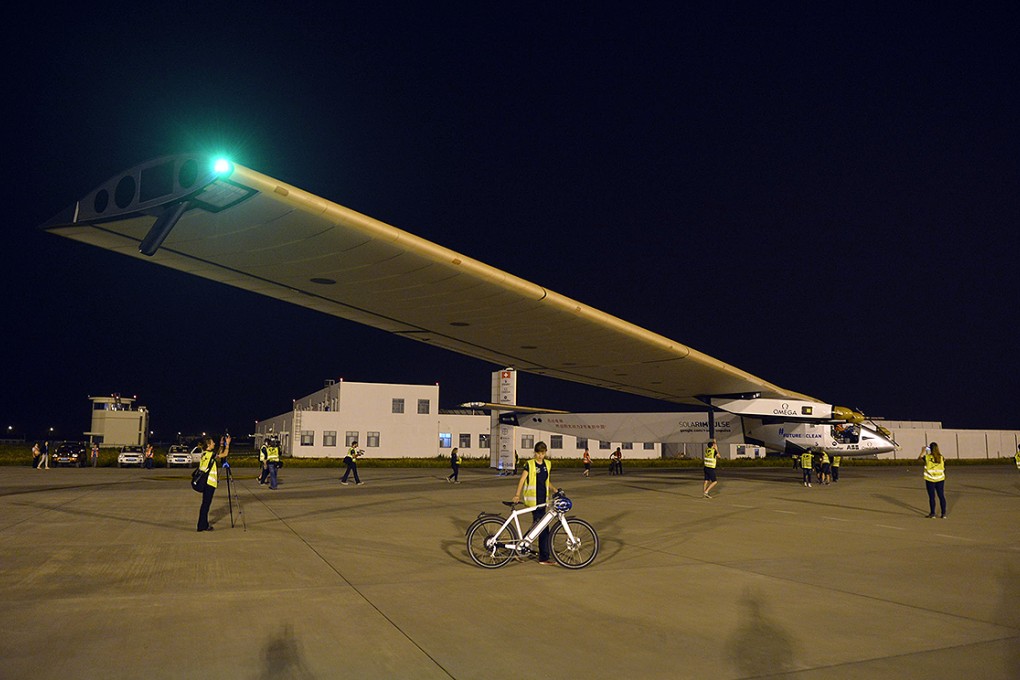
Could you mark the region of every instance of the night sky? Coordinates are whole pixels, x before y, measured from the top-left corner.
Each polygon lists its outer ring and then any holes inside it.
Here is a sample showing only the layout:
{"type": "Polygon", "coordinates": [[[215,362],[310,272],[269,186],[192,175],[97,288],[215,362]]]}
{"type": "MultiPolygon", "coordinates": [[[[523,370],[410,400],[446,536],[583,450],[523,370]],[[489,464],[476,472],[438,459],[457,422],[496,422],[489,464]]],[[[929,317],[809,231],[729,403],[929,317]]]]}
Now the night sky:
{"type": "MultiPolygon", "coordinates": [[[[891,419],[940,420],[948,427],[1019,428],[1014,386],[1019,266],[1018,22],[1013,11],[907,3],[867,10],[825,3],[662,6],[557,3],[381,5],[372,9],[245,4],[150,10],[143,4],[54,10],[44,5],[6,27],[3,182],[9,216],[2,231],[5,334],[1,424],[29,437],[74,438],[89,427],[88,395],[132,394],[151,409],[156,440],[203,430],[243,433],[331,379],[441,384],[442,407],[489,397],[489,372],[499,367],[43,233],[38,226],[114,174],[156,156],[185,152],[224,153],[241,163],[670,337],[791,390],[891,419]]],[[[521,374],[519,402],[575,410],[668,410],[670,405],[521,374]]]]}

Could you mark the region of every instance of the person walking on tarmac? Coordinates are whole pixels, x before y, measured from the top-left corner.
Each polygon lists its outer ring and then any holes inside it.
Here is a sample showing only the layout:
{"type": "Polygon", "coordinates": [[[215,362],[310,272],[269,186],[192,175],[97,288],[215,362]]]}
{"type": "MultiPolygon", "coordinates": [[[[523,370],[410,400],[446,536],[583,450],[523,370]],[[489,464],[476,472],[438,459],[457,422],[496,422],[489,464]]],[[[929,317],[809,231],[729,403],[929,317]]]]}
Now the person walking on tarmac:
{"type": "Polygon", "coordinates": [[[358,474],[357,465],[357,459],[363,455],[363,451],[357,448],[358,442],[354,440],[345,457],[344,462],[346,466],[346,470],[340,481],[342,485],[348,485],[348,478],[352,471],[356,485],[362,485],[358,474]]]}
{"type": "Polygon", "coordinates": [[[938,495],[942,519],[946,519],[947,515],[946,508],[946,501],[944,493],[945,475],[945,460],[940,451],[937,442],[932,442],[927,446],[922,448],[919,459],[924,461],[924,471],[923,475],[925,479],[930,511],[926,518],[935,518],[935,495],[938,495]]]}
{"type": "Polygon", "coordinates": [[[227,435],[223,438],[220,452],[215,452],[215,439],[208,437],[203,440],[203,451],[199,465],[200,470],[208,472],[207,482],[203,491],[203,495],[197,527],[197,532],[210,531],[214,529],[209,522],[208,514],[217,486],[217,469],[220,462],[228,456],[231,437],[227,435]]]}
{"type": "Polygon", "coordinates": [[[841,460],[841,456],[835,454],[832,459],[831,468],[831,477],[833,482],[838,482],[839,476],[839,472],[841,460]]]}
{"type": "Polygon", "coordinates": [[[1018,471],[1020,471],[1020,445],[1018,445],[1018,449],[1017,452],[1014,457],[1015,461],[1018,471]]]}
{"type": "Polygon", "coordinates": [[[278,485],[278,469],[280,465],[280,455],[279,440],[275,437],[269,437],[260,449],[259,458],[262,467],[262,471],[259,478],[259,484],[265,484],[268,477],[269,487],[272,490],[276,490],[278,485]]]}
{"type": "Polygon", "coordinates": [[[447,477],[447,481],[451,483],[459,484],[459,480],[458,478],[461,458],[458,452],[458,448],[453,448],[451,452],[451,466],[452,470],[451,474],[447,477]]]}
{"type": "Polygon", "coordinates": [[[708,444],[705,450],[703,459],[704,467],[704,481],[703,494],[705,498],[712,498],[710,491],[717,485],[716,472],[718,457],[718,452],[715,438],[709,440],[708,444]]]}
{"type": "MultiPolygon", "coordinates": [[[[583,458],[582,460],[584,469],[582,473],[584,477],[590,477],[591,463],[591,458],[588,447],[585,447],[583,454],[583,458]]],[[[1020,463],[1018,463],[1018,467],[1020,467],[1020,463]]]]}
{"type": "MultiPolygon", "coordinates": [[[[550,501],[555,488],[551,485],[551,461],[546,459],[547,445],[540,441],[534,445],[534,458],[527,461],[520,477],[515,495],[512,499],[514,503],[521,502],[522,496],[526,507],[534,507],[550,501]]],[[[548,528],[539,535],[539,563],[543,565],[555,565],[550,559],[551,553],[550,533],[548,528]]],[[[533,511],[533,526],[541,520],[545,513],[545,508],[540,508],[533,511]]]]}
{"type": "Polygon", "coordinates": [[[800,457],[804,486],[811,488],[813,455],[810,449],[803,451],[800,457]]]}

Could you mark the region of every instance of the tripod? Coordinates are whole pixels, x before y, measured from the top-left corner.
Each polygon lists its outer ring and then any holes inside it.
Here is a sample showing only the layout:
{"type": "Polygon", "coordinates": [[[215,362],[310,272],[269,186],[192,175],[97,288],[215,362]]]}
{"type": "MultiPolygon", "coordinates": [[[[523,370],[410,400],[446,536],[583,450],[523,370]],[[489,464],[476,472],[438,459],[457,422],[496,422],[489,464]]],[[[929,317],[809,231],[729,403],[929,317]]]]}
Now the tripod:
{"type": "Polygon", "coordinates": [[[235,501],[238,507],[238,517],[242,523],[243,529],[246,532],[246,523],[240,501],[236,489],[232,485],[232,476],[231,467],[228,462],[224,462],[222,467],[226,474],[228,498],[228,504],[232,528],[235,526],[233,508],[235,501]]]}

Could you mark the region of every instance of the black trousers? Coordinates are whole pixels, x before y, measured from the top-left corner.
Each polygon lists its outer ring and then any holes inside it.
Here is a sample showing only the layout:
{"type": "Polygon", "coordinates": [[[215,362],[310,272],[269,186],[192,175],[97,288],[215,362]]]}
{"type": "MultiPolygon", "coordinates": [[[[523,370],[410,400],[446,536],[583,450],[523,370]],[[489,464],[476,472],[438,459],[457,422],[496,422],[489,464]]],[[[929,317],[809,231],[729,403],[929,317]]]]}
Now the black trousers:
{"type": "Polygon", "coordinates": [[[350,474],[353,472],[354,479],[356,483],[360,483],[357,468],[357,464],[355,460],[349,457],[345,458],[346,470],[341,480],[342,482],[346,482],[350,474]]]}
{"type": "Polygon", "coordinates": [[[203,497],[198,521],[197,530],[202,531],[206,530],[210,525],[208,519],[208,513],[217,487],[207,484],[203,492],[203,497]]]}
{"type": "Polygon", "coordinates": [[[946,514],[946,501],[944,493],[944,480],[936,482],[925,480],[927,492],[929,500],[930,512],[931,516],[935,514],[935,497],[937,493],[942,516],[946,514]]]}
{"type": "MultiPolygon", "coordinates": [[[[539,534],[539,560],[545,562],[550,560],[551,550],[550,529],[548,527],[539,534]]],[[[533,518],[532,526],[534,526],[543,518],[546,513],[546,508],[540,508],[532,512],[533,518]]]]}

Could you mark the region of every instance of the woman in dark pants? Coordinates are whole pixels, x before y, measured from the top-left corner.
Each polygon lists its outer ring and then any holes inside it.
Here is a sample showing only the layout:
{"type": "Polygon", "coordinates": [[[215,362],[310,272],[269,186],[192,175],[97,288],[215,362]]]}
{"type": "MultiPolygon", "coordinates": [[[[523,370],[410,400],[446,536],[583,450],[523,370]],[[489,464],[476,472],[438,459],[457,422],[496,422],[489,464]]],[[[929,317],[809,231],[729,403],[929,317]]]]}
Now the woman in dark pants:
{"type": "Polygon", "coordinates": [[[209,524],[208,514],[218,483],[217,467],[220,462],[228,456],[231,437],[227,434],[223,440],[223,445],[220,451],[216,454],[214,438],[206,438],[204,442],[204,450],[199,465],[200,469],[209,473],[203,495],[197,527],[197,531],[212,531],[213,527],[209,524]]]}
{"type": "Polygon", "coordinates": [[[946,501],[944,493],[945,475],[945,461],[936,442],[932,442],[922,449],[919,459],[924,461],[924,476],[929,502],[930,513],[926,517],[935,518],[935,496],[938,495],[941,512],[941,518],[945,519],[947,515],[946,501]]]}
{"type": "Polygon", "coordinates": [[[451,474],[447,477],[447,481],[453,483],[459,483],[459,479],[458,479],[461,460],[458,452],[458,448],[453,448],[451,454],[451,464],[452,470],[451,474]]]}

